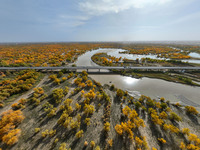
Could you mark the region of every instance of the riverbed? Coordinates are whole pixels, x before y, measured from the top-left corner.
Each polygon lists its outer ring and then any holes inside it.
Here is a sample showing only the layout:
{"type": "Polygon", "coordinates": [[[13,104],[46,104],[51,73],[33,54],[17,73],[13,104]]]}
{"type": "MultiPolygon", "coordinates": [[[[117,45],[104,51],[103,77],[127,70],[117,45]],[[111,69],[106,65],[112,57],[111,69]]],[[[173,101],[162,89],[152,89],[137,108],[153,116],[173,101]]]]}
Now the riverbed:
{"type": "MultiPolygon", "coordinates": [[[[172,102],[179,102],[183,104],[190,105],[197,107],[200,107],[200,87],[196,87],[187,85],[185,85],[178,83],[169,82],[164,80],[158,79],[147,78],[145,77],[141,79],[138,79],[130,77],[118,75],[88,75],[91,77],[102,84],[107,84],[111,85],[113,84],[118,88],[122,88],[120,89],[126,90],[132,95],[138,97],[142,94],[148,96],[152,97],[150,98],[158,99],[159,97],[163,97],[167,100],[171,101],[172,102]]],[[[109,55],[116,56],[119,51],[123,51],[120,49],[99,49],[97,50],[89,51],[82,55],[77,59],[76,65],[79,66],[98,66],[98,65],[94,63],[91,59],[92,56],[97,53],[103,52],[108,54],[109,55]]],[[[127,59],[130,54],[119,54],[125,56],[127,59]]],[[[103,70],[106,71],[108,70],[103,70]]]]}
{"type": "Polygon", "coordinates": [[[134,96],[138,97],[142,94],[150,97],[156,99],[160,97],[164,97],[167,100],[169,100],[173,102],[180,102],[184,103],[188,105],[196,106],[200,107],[200,99],[199,101],[200,95],[200,88],[181,84],[177,83],[170,82],[163,80],[159,79],[155,79],[143,77],[142,79],[137,79],[135,78],[118,75],[88,75],[91,77],[102,84],[106,84],[110,85],[114,84],[117,88],[120,88],[127,91],[134,96]]]}

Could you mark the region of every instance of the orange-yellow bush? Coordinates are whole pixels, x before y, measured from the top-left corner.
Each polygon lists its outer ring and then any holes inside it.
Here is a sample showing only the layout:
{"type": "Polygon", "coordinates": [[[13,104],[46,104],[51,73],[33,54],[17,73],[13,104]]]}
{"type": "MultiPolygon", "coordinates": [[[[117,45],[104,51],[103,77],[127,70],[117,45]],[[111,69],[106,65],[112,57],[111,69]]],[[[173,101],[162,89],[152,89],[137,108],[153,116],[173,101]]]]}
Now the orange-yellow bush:
{"type": "Polygon", "coordinates": [[[183,134],[189,135],[190,130],[187,128],[183,128],[182,131],[183,134]]]}
{"type": "Polygon", "coordinates": [[[93,141],[90,142],[91,147],[94,147],[95,146],[95,142],[93,141]]]}
{"type": "Polygon", "coordinates": [[[104,124],[104,129],[106,132],[110,131],[110,124],[111,123],[107,122],[105,123],[104,124]]]}
{"type": "Polygon", "coordinates": [[[111,139],[110,138],[107,142],[110,147],[114,146],[113,145],[113,140],[111,139]]]}
{"type": "Polygon", "coordinates": [[[179,146],[181,150],[183,150],[187,147],[186,146],[182,141],[180,145],[181,146],[179,146]]]}
{"type": "Polygon", "coordinates": [[[94,99],[96,95],[93,90],[91,90],[83,96],[85,96],[85,98],[94,99]]]}
{"type": "Polygon", "coordinates": [[[21,130],[19,129],[14,129],[10,131],[8,133],[2,137],[2,141],[8,145],[12,145],[18,142],[18,139],[21,133],[21,130]]]}
{"type": "Polygon", "coordinates": [[[185,108],[187,113],[193,114],[196,115],[199,113],[196,109],[195,107],[191,106],[186,106],[185,108]]]}
{"type": "Polygon", "coordinates": [[[166,140],[162,138],[158,138],[158,142],[159,141],[164,144],[166,143],[166,140]]]}
{"type": "Polygon", "coordinates": [[[24,117],[21,111],[19,110],[16,111],[10,110],[7,111],[2,114],[2,116],[0,122],[0,139],[5,143],[8,145],[12,145],[16,143],[17,142],[19,137],[21,133],[21,130],[19,129],[15,129],[16,125],[19,125],[24,119],[24,117]]]}
{"type": "Polygon", "coordinates": [[[87,80],[86,83],[88,87],[92,87],[93,85],[93,84],[91,80],[87,80]]]}
{"type": "Polygon", "coordinates": [[[138,147],[142,146],[143,142],[140,138],[136,136],[135,139],[136,144],[138,147]]]}

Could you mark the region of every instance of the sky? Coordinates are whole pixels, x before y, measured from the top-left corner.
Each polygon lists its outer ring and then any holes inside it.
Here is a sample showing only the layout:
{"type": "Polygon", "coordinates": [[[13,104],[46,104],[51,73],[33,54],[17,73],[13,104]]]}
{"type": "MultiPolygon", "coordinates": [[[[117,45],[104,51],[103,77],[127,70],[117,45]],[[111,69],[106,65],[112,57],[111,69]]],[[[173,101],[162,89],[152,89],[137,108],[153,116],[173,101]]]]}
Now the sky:
{"type": "Polygon", "coordinates": [[[193,40],[198,41],[200,40],[200,0],[0,0],[0,43],[9,42],[60,42],[83,41],[189,41],[193,40]]]}

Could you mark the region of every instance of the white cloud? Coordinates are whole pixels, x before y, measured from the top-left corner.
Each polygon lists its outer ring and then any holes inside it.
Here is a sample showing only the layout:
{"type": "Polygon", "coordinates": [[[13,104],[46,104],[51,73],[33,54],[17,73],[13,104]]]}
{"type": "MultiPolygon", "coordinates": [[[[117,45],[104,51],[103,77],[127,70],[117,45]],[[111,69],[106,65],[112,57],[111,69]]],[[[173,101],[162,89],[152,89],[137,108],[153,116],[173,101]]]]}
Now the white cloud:
{"type": "Polygon", "coordinates": [[[83,1],[78,3],[81,11],[84,12],[77,16],[72,15],[68,15],[64,14],[59,15],[56,21],[59,26],[62,26],[75,27],[83,25],[89,20],[95,16],[104,15],[110,13],[119,13],[126,10],[131,9],[140,9],[149,7],[153,7],[166,4],[167,3],[173,0],[83,0],[83,1]]]}
{"type": "Polygon", "coordinates": [[[59,18],[63,19],[67,19],[76,20],[85,21],[89,19],[89,17],[87,16],[80,16],[82,15],[78,16],[64,15],[59,15],[59,18]]]}
{"type": "Polygon", "coordinates": [[[120,12],[133,8],[140,8],[151,7],[155,5],[162,5],[172,0],[85,0],[84,2],[80,2],[79,5],[82,11],[86,12],[86,13],[91,15],[93,16],[102,15],[108,13],[116,13],[120,12]]]}
{"type": "Polygon", "coordinates": [[[69,15],[62,14],[58,16],[54,22],[57,26],[62,27],[75,27],[80,26],[85,24],[88,19],[91,19],[87,16],[83,16],[79,15],[81,16],[77,16],[69,15]]]}
{"type": "Polygon", "coordinates": [[[200,12],[195,12],[197,13],[193,13],[182,17],[178,18],[177,19],[172,21],[173,22],[171,22],[166,25],[173,25],[185,23],[189,24],[187,23],[192,23],[192,19],[193,21],[196,20],[198,21],[200,18],[200,12]]]}

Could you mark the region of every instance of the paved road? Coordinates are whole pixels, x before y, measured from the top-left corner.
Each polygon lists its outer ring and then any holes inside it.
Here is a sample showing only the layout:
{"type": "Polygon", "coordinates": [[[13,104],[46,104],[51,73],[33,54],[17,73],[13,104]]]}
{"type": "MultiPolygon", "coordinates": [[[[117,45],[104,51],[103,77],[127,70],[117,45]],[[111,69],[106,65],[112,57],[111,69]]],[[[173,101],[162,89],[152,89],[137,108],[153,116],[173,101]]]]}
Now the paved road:
{"type": "Polygon", "coordinates": [[[68,67],[0,67],[0,70],[23,70],[27,69],[42,70],[51,70],[66,69],[70,70],[85,69],[108,69],[125,70],[131,69],[144,70],[164,70],[168,69],[173,70],[200,70],[200,67],[114,67],[110,66],[112,67],[107,66],[109,67],[99,66],[84,66],[70,67],[66,66],[68,67]]]}

